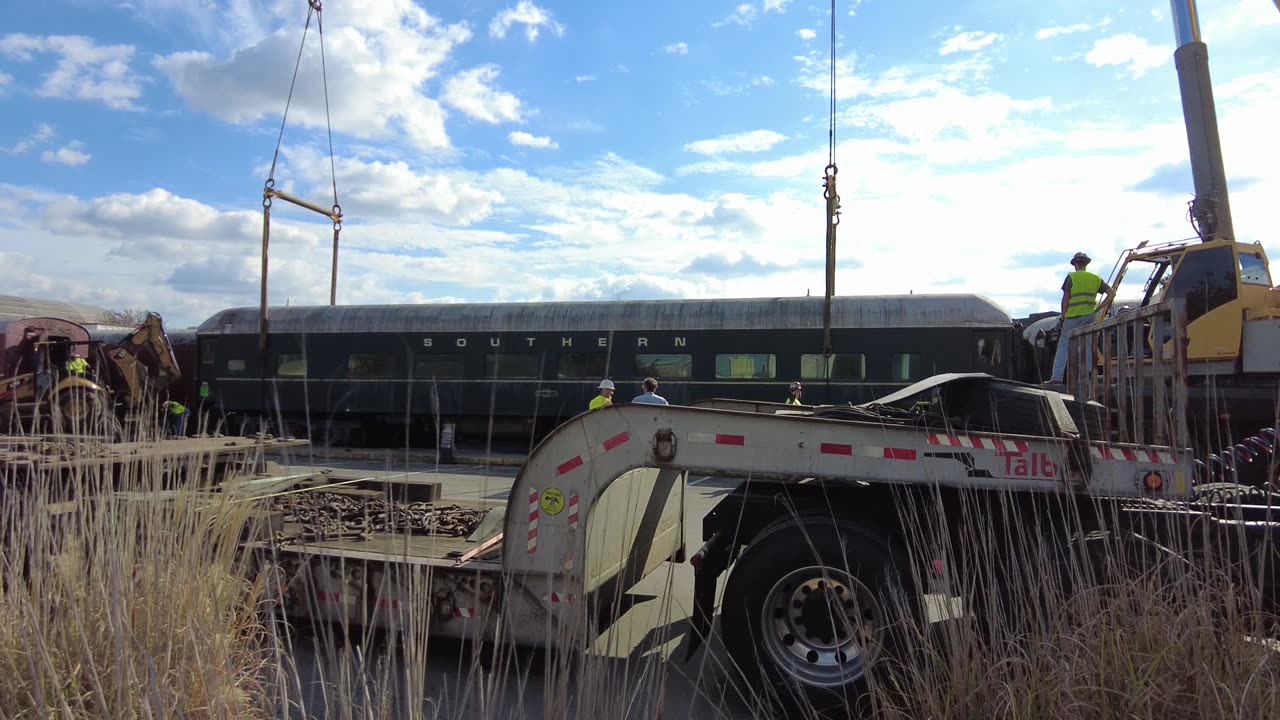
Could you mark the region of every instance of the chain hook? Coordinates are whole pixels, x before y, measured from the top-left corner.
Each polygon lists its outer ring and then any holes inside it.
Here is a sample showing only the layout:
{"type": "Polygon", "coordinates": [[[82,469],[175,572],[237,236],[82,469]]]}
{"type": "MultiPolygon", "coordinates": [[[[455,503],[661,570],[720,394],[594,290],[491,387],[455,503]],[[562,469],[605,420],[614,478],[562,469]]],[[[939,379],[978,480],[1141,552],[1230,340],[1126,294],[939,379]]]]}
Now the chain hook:
{"type": "Polygon", "coordinates": [[[319,0],[308,0],[309,5],[314,11],[318,12],[322,12],[322,2],[319,0]]]}

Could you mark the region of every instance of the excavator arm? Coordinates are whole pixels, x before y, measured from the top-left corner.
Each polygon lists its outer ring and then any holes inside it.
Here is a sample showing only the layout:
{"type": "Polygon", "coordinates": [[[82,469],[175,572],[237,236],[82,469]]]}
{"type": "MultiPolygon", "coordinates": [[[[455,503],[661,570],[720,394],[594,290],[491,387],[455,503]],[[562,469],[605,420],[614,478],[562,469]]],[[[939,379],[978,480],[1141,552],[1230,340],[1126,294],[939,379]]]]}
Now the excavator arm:
{"type": "Polygon", "coordinates": [[[162,317],[158,313],[150,312],[141,324],[107,355],[119,372],[127,387],[124,399],[129,409],[137,409],[142,405],[147,389],[159,390],[181,378],[181,372],[171,344],[164,329],[162,317]]]}

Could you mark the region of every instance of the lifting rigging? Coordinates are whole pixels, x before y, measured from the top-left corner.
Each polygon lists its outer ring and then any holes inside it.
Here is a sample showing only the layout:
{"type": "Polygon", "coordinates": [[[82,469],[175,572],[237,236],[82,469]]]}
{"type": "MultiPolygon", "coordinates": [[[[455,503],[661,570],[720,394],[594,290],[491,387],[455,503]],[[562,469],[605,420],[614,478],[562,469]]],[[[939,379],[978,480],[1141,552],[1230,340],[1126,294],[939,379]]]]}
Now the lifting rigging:
{"type": "Polygon", "coordinates": [[[837,67],[836,2],[831,1],[830,46],[829,131],[829,161],[824,171],[824,186],[823,195],[826,206],[826,249],[824,317],[823,350],[825,369],[824,376],[829,380],[831,369],[832,348],[831,343],[832,300],[835,291],[836,238],[840,212],[840,199],[836,189],[836,178],[838,171],[836,163],[836,141],[835,137],[837,105],[837,67]]]}
{"type": "Polygon", "coordinates": [[[259,330],[260,350],[266,351],[268,332],[268,253],[270,234],[270,212],[273,199],[278,198],[331,219],[333,230],[330,296],[330,305],[336,305],[336,291],[339,239],[343,218],[343,214],[338,199],[331,124],[323,37],[322,4],[321,0],[308,0],[308,11],[286,102],[270,169],[263,188],[263,236],[261,254],[261,280],[259,330]],[[333,198],[333,205],[329,208],[293,195],[275,187],[275,175],[285,127],[295,87],[307,36],[314,15],[319,37],[320,53],[333,198]]]}

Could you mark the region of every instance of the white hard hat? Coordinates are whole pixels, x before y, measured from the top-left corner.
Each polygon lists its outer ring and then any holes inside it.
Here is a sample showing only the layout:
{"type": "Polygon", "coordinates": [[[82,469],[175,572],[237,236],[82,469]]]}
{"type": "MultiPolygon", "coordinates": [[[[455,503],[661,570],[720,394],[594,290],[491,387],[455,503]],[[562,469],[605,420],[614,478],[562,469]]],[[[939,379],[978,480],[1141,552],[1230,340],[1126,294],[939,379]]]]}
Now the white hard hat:
{"type": "Polygon", "coordinates": [[[603,379],[598,386],[598,389],[607,389],[611,390],[615,389],[614,383],[608,379],[603,379]]]}

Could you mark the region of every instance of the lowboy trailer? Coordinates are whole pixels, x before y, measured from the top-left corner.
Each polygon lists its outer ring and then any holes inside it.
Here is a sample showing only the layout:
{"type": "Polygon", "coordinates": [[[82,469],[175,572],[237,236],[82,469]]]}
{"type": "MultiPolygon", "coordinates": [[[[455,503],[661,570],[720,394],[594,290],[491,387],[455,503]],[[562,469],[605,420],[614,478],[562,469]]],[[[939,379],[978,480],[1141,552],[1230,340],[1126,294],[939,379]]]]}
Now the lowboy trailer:
{"type": "MultiPolygon", "coordinates": [[[[702,519],[704,545],[689,559],[695,566],[694,630],[702,637],[709,629],[718,577],[729,570],[721,614],[726,649],[737,666],[767,682],[805,690],[846,692],[866,681],[868,660],[852,627],[881,627],[885,593],[892,583],[911,584],[916,568],[932,560],[904,555],[909,530],[900,519],[911,508],[939,508],[948,534],[963,537],[963,498],[997,498],[1024,514],[1065,508],[1076,530],[1130,532],[1176,513],[1226,538],[1246,537],[1248,548],[1262,548],[1272,566],[1277,523],[1267,507],[1198,505],[1192,501],[1197,466],[1189,451],[1178,447],[1090,442],[1082,429],[1099,406],[1043,389],[979,375],[935,377],[885,399],[893,401],[837,410],[749,404],[751,411],[700,407],[624,405],[583,414],[558,427],[536,447],[519,473],[505,506],[494,507],[467,538],[389,533],[258,546],[276,576],[284,611],[323,620],[398,627],[427,627],[435,634],[562,649],[582,646],[594,638],[589,623],[627,589],[666,562],[685,560],[684,499],[689,474],[739,477],[745,480],[702,519]],[[1016,403],[1040,430],[1035,435],[992,431],[980,420],[985,412],[1016,403]]],[[[999,518],[968,514],[972,522],[999,524],[999,518]]]]}

